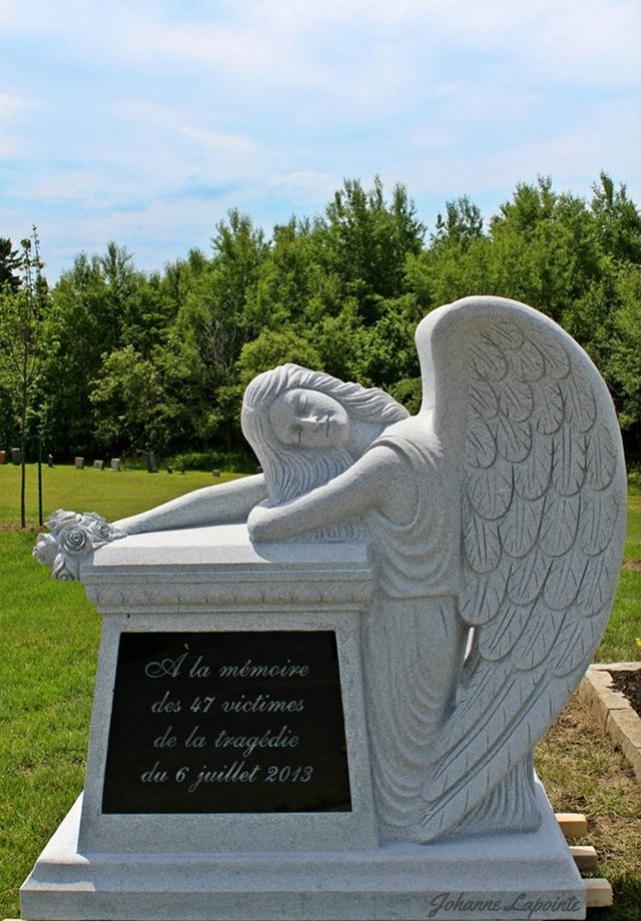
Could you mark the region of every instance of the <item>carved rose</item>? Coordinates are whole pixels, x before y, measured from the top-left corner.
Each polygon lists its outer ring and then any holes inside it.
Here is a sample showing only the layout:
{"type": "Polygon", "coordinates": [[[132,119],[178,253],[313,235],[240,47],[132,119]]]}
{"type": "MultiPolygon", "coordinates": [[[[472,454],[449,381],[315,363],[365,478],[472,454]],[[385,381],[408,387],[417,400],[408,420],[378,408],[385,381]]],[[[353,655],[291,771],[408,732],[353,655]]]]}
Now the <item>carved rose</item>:
{"type": "Polygon", "coordinates": [[[104,517],[92,512],[82,514],[60,509],[53,513],[46,524],[51,533],[39,535],[32,554],[40,563],[51,566],[53,577],[58,580],[69,581],[79,578],[81,565],[94,551],[108,542],[126,536],[106,521],[104,517]]]}
{"type": "Polygon", "coordinates": [[[84,530],[80,527],[72,527],[61,530],[58,537],[58,543],[61,550],[73,553],[83,552],[88,542],[89,534],[87,530],[84,530]]]}
{"type": "Polygon", "coordinates": [[[36,545],[33,551],[34,556],[42,565],[53,565],[56,556],[58,552],[58,547],[56,539],[50,534],[40,534],[37,539],[36,545]]]}
{"type": "Polygon", "coordinates": [[[105,521],[98,524],[97,529],[100,536],[105,540],[109,540],[112,534],[115,533],[115,529],[105,521]]]}
{"type": "Polygon", "coordinates": [[[77,568],[76,570],[76,575],[72,570],[68,568],[62,555],[58,555],[52,569],[52,574],[55,579],[59,581],[73,581],[77,579],[77,568]]]}

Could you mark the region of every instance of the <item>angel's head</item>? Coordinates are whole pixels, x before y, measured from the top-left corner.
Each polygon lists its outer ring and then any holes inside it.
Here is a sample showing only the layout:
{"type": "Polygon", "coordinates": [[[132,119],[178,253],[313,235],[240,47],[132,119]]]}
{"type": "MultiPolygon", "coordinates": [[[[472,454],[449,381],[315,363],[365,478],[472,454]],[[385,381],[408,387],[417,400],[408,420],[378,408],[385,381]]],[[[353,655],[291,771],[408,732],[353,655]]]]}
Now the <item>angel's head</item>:
{"type": "Polygon", "coordinates": [[[357,384],[343,382],[325,373],[306,369],[294,364],[286,364],[259,375],[250,383],[245,392],[241,418],[242,430],[262,464],[270,496],[277,501],[285,501],[310,490],[343,472],[358,458],[386,427],[408,415],[404,408],[381,390],[364,388],[357,384]]]}

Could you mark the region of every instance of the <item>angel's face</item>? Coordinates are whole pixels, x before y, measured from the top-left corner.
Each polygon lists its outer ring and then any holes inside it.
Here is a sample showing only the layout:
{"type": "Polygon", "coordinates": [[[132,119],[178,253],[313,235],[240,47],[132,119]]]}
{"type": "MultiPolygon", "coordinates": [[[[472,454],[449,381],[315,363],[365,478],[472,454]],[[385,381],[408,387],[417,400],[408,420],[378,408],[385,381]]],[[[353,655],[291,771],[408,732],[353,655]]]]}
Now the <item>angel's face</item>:
{"type": "Polygon", "coordinates": [[[271,424],[280,441],[288,445],[305,448],[328,448],[340,445],[347,439],[349,430],[349,420],[347,412],[341,404],[328,395],[316,390],[301,388],[297,388],[288,391],[276,399],[269,408],[269,416],[271,424]]]}

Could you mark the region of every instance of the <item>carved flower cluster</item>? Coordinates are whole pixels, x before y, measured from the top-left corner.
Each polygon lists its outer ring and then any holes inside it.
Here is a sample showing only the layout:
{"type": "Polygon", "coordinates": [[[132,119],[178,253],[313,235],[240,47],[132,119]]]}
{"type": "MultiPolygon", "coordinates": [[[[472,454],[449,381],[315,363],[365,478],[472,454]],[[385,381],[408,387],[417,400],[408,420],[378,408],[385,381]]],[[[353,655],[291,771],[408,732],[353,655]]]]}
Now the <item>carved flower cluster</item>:
{"type": "Polygon", "coordinates": [[[107,522],[105,518],[94,512],[90,512],[81,514],[60,509],[53,513],[46,523],[50,533],[39,535],[33,554],[40,563],[51,566],[53,578],[64,581],[78,580],[81,562],[102,545],[125,535],[107,522]]]}

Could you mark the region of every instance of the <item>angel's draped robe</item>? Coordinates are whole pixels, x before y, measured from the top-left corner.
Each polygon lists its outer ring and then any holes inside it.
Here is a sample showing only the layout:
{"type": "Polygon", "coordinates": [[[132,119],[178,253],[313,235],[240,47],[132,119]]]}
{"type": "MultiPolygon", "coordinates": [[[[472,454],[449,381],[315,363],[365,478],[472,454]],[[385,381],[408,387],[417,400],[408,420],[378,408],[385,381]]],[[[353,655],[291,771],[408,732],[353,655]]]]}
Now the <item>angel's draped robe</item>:
{"type": "Polygon", "coordinates": [[[465,628],[457,612],[460,520],[457,497],[446,492],[454,478],[442,476],[445,462],[438,439],[430,427],[428,416],[419,415],[391,425],[371,447],[383,445],[397,453],[399,476],[404,476],[411,498],[412,514],[406,522],[397,523],[375,509],[367,514],[366,523],[377,561],[377,589],[364,626],[363,641],[375,795],[381,833],[386,838],[404,838],[421,807],[425,767],[431,738],[452,701],[464,656],[465,628]]]}

